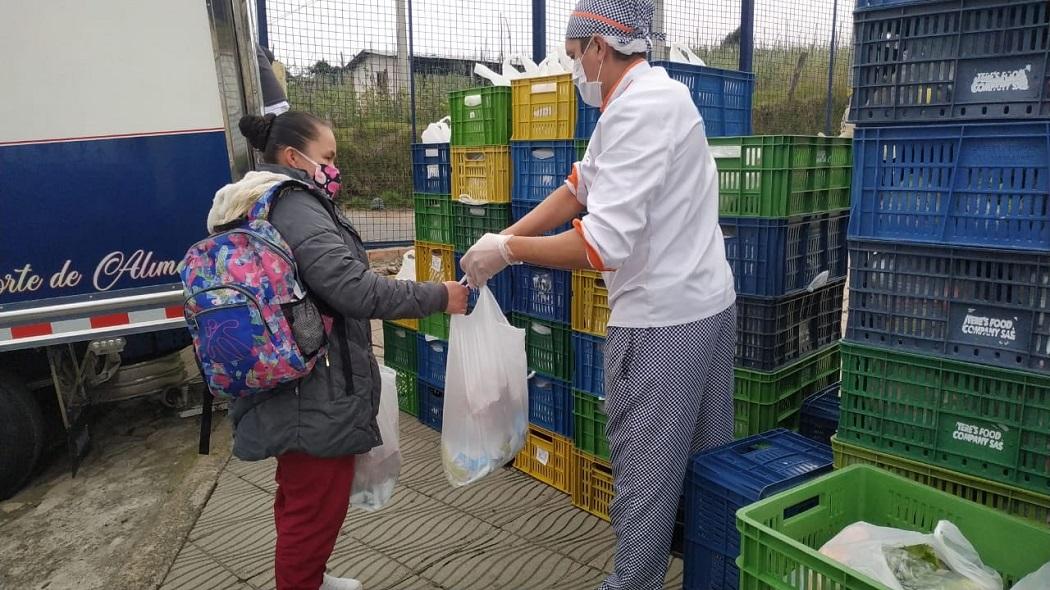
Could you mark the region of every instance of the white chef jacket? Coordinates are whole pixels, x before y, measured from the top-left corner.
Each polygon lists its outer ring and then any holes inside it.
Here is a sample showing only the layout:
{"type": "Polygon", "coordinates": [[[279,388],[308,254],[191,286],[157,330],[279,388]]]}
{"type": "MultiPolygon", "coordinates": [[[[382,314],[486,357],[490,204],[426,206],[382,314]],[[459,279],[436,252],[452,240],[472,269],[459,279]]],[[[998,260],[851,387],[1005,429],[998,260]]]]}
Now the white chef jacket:
{"type": "Polygon", "coordinates": [[[589,213],[574,223],[587,244],[588,258],[594,268],[605,272],[611,310],[609,325],[630,328],[661,327],[688,323],[718,314],[734,304],[736,297],[731,267],[726,260],[723,235],[719,225],[717,168],[706,139],[701,118],[686,86],[670,78],[664,69],[640,62],[629,69],[607,97],[583,161],[576,163],[566,184],[589,213]]]}

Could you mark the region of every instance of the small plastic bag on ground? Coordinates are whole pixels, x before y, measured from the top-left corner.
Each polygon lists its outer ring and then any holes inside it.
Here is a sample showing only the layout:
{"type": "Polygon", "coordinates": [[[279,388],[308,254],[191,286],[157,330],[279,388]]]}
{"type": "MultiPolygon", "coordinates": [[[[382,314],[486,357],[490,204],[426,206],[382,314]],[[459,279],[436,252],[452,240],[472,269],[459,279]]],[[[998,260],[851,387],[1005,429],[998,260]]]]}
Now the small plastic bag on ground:
{"type": "Polygon", "coordinates": [[[451,318],[442,429],[442,454],[444,470],[451,484],[458,487],[472,483],[512,461],[524,445],[528,425],[527,368],[524,331],[510,325],[488,287],[482,287],[475,310],[469,315],[458,315],[451,318]]]}
{"type": "Polygon", "coordinates": [[[1050,589],[1050,561],[1039,569],[1026,576],[1020,580],[1013,586],[1011,590],[1045,590],[1050,589]]]}
{"type": "Polygon", "coordinates": [[[392,497],[399,476],[402,460],[399,444],[399,412],[396,382],[396,372],[388,367],[380,366],[381,382],[381,397],[377,420],[383,444],[356,458],[350,501],[352,506],[373,512],[383,507],[392,497]]]}
{"type": "Polygon", "coordinates": [[[895,590],[1003,590],[1002,580],[998,573],[984,565],[975,549],[952,522],[941,520],[931,534],[877,526],[864,522],[853,523],[820,548],[820,553],[837,561],[895,590]]]}

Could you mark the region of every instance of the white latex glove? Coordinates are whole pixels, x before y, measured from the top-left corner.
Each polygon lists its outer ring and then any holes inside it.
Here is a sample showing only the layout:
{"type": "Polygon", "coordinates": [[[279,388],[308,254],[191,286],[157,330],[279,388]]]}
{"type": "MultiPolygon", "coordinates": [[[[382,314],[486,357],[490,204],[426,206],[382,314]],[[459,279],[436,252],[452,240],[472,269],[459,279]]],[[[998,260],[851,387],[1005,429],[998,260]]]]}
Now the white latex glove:
{"type": "Polygon", "coordinates": [[[469,285],[473,288],[479,288],[487,283],[489,279],[503,270],[509,265],[520,264],[511,254],[508,247],[508,241],[513,236],[490,233],[486,233],[469,249],[461,259],[460,266],[466,276],[469,285]]]}

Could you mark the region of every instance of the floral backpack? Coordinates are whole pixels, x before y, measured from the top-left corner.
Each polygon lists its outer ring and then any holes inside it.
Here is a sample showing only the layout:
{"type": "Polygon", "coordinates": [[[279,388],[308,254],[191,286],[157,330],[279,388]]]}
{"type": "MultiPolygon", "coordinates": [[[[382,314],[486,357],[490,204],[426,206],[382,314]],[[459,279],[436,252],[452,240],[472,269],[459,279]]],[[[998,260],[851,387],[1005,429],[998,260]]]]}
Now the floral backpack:
{"type": "Polygon", "coordinates": [[[322,315],[309,297],[299,277],[291,249],[268,219],[272,205],[284,190],[295,187],[313,191],[312,187],[291,179],[271,187],[251,208],[246,219],[224,226],[224,230],[191,246],[179,268],[185,294],[184,313],[193,338],[193,344],[207,388],[213,396],[226,399],[241,398],[272,390],[282,384],[298,380],[310,373],[317,361],[325,356],[326,335],[331,331],[333,319],[322,315]]]}

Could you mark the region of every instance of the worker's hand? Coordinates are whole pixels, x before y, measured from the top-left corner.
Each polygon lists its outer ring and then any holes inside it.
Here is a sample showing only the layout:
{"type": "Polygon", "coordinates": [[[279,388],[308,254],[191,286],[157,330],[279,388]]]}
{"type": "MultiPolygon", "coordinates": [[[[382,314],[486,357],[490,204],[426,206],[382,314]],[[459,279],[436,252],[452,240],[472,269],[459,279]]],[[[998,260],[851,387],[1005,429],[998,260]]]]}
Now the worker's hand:
{"type": "Polygon", "coordinates": [[[469,291],[468,287],[458,282],[449,281],[444,283],[448,293],[448,303],[446,309],[446,313],[457,315],[465,314],[467,310],[469,291]]]}
{"type": "Polygon", "coordinates": [[[490,278],[505,269],[508,265],[520,263],[512,255],[508,247],[508,242],[512,236],[486,233],[468,250],[462,258],[460,263],[462,271],[466,275],[469,285],[474,288],[479,288],[487,283],[490,278]]]}

